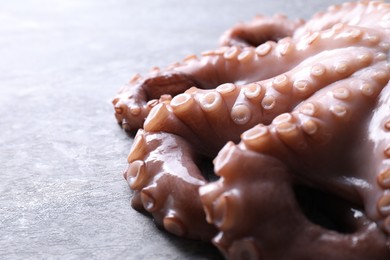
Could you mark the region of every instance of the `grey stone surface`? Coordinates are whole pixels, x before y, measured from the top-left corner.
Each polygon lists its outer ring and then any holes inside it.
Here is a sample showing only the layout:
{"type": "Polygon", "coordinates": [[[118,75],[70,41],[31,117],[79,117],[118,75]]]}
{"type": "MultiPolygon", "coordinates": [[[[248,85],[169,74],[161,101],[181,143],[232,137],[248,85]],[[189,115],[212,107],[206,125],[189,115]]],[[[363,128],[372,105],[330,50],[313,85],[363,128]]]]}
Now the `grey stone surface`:
{"type": "Polygon", "coordinates": [[[285,1],[249,0],[240,1],[206,0],[189,1],[169,0],[136,1],[132,0],[20,0],[6,1],[0,0],[0,251],[0,259],[221,259],[219,253],[210,245],[173,237],[157,229],[151,219],[132,210],[129,203],[131,193],[121,175],[132,140],[116,125],[110,101],[120,86],[128,80],[133,73],[146,71],[153,66],[164,66],[189,54],[215,48],[220,34],[226,29],[240,21],[250,20],[257,13],[267,14],[284,13],[292,17],[309,17],[313,12],[338,1],[300,0],[285,1]]]}

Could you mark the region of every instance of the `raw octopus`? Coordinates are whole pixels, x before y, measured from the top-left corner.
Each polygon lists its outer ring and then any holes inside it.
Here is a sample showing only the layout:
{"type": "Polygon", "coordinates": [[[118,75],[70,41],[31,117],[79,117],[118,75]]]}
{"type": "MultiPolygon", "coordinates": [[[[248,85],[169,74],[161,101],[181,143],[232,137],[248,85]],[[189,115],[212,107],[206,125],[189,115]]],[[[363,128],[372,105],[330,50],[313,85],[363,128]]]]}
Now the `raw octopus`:
{"type": "Polygon", "coordinates": [[[147,76],[135,75],[113,100],[116,118],[126,131],[132,132],[138,129],[128,159],[129,165],[124,174],[133,193],[132,205],[135,209],[151,214],[157,224],[174,235],[213,242],[227,259],[390,259],[390,96],[388,55],[390,47],[390,3],[362,1],[330,6],[326,12],[319,12],[307,21],[300,20],[292,21],[283,15],[255,17],[253,21],[236,25],[222,35],[219,48],[205,52],[199,57],[192,55],[164,69],[154,68],[147,76]]]}

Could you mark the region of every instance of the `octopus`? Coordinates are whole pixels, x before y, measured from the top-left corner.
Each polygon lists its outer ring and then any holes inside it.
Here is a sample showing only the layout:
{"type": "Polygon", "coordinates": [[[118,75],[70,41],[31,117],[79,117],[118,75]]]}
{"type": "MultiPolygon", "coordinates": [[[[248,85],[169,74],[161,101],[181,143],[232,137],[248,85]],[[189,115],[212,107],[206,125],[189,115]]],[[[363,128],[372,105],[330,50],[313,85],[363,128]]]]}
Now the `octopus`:
{"type": "Polygon", "coordinates": [[[294,21],[283,15],[267,16],[256,16],[252,21],[240,23],[223,33],[218,47],[199,56],[191,55],[179,62],[162,69],[154,68],[145,77],[137,74],[122,88],[113,100],[116,119],[125,130],[135,135],[124,176],[133,192],[131,204],[137,210],[151,215],[158,226],[177,236],[213,242],[226,259],[390,259],[390,66],[388,60],[390,45],[390,3],[363,1],[335,5],[305,21],[301,19],[294,21]]]}

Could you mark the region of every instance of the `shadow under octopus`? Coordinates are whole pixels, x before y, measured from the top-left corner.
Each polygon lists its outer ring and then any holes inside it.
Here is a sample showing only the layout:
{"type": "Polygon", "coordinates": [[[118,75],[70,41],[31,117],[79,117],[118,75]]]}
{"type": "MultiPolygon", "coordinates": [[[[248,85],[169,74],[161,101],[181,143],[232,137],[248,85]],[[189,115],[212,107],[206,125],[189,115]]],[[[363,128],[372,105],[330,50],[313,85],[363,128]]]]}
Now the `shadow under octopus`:
{"type": "Polygon", "coordinates": [[[219,49],[202,53],[201,58],[193,55],[164,69],[155,68],[146,76],[135,75],[113,100],[116,118],[126,131],[138,130],[128,158],[129,165],[124,175],[134,192],[132,202],[133,208],[151,214],[159,226],[176,235],[213,242],[226,258],[233,259],[378,259],[390,259],[390,97],[388,52],[390,48],[390,3],[364,1],[332,6],[308,20],[291,21],[283,15],[255,17],[253,21],[236,25],[222,35],[219,49]]]}

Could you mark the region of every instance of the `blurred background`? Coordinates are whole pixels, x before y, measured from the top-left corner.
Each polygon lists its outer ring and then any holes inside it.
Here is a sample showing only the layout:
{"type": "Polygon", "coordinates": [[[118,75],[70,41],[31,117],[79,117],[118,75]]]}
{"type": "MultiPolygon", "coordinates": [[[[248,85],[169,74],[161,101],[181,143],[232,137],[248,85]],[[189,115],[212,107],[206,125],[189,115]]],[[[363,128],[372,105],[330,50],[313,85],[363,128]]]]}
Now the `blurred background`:
{"type": "Polygon", "coordinates": [[[144,73],[154,66],[165,66],[190,54],[216,48],[222,32],[241,21],[251,20],[256,14],[272,15],[281,12],[292,18],[308,18],[316,11],[325,9],[328,5],[344,2],[339,0],[234,0],[230,1],[216,0],[181,1],[177,0],[16,0],[10,1],[0,0],[0,259],[222,259],[218,251],[208,244],[177,238],[157,229],[151,219],[136,212],[130,206],[131,193],[121,174],[126,166],[126,158],[133,140],[125,134],[116,123],[110,101],[120,87],[136,72],[144,73]]]}

